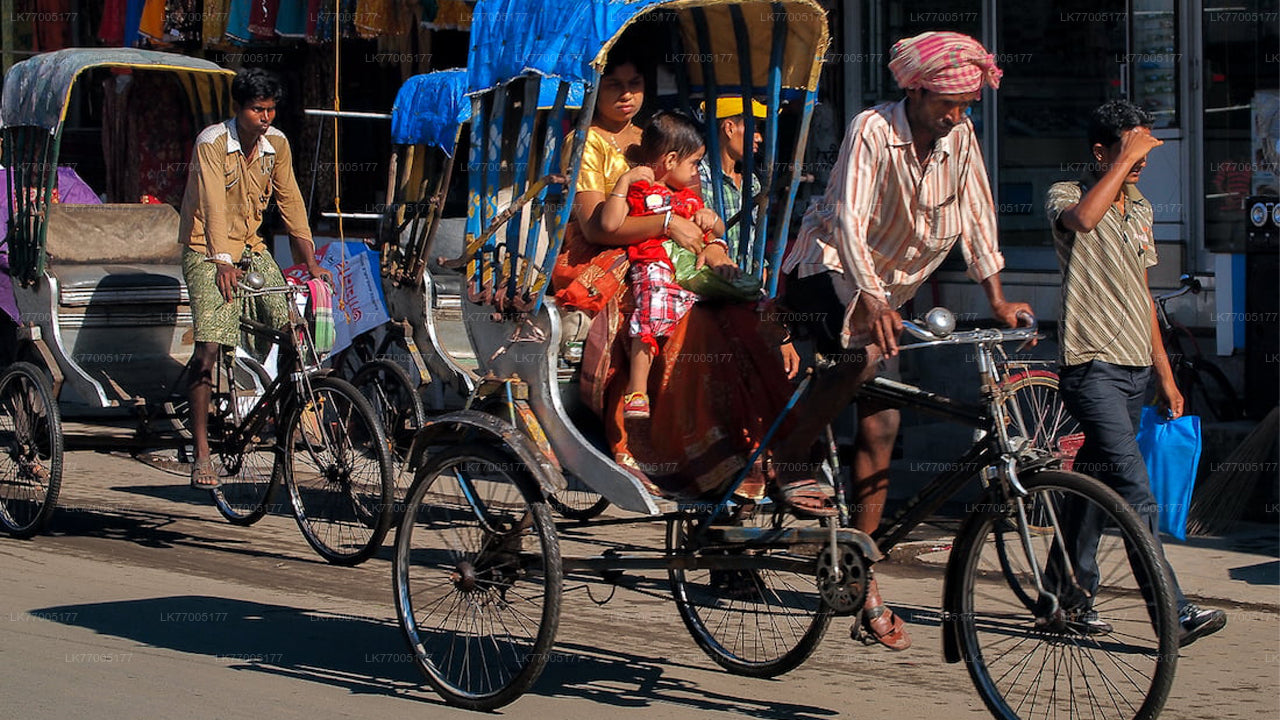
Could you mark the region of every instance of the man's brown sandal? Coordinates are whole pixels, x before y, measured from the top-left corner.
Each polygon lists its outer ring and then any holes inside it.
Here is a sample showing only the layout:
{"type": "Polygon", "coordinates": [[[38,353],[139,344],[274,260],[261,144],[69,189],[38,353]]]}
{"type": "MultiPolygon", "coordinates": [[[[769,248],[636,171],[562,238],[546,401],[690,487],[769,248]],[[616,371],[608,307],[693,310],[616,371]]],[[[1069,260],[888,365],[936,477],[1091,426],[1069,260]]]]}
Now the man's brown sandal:
{"type": "Polygon", "coordinates": [[[212,490],[220,487],[220,481],[213,460],[208,459],[196,460],[193,464],[190,482],[192,488],[203,490],[212,490]]]}
{"type": "Polygon", "coordinates": [[[851,627],[851,638],[865,642],[877,642],[894,651],[907,650],[911,645],[911,639],[905,628],[905,622],[886,607],[878,592],[878,586],[873,578],[870,584],[860,623],[851,627]]]}
{"type": "Polygon", "coordinates": [[[838,512],[831,498],[823,491],[821,486],[815,479],[807,478],[777,483],[776,489],[771,495],[774,501],[785,507],[800,518],[827,518],[836,516],[838,512]]]}

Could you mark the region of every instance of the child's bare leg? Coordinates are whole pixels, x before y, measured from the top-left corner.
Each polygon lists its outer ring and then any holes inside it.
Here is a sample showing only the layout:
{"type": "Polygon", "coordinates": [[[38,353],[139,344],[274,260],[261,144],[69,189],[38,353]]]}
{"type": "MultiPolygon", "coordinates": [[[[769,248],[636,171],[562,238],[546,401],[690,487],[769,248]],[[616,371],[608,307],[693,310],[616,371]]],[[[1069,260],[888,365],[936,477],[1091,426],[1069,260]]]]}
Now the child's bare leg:
{"type": "Polygon", "coordinates": [[[630,348],[630,374],[626,394],[638,393],[647,394],[648,379],[653,359],[653,352],[651,347],[639,338],[632,338],[630,348]]]}

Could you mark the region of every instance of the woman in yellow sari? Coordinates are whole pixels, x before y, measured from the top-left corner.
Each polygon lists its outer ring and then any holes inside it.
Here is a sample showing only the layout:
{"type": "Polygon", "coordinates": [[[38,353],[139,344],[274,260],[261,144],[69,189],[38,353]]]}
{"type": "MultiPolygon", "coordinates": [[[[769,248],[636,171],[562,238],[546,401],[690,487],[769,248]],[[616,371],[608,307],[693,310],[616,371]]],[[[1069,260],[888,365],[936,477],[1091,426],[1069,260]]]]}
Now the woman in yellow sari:
{"type": "MultiPolygon", "coordinates": [[[[583,150],[571,220],[552,281],[559,305],[584,310],[594,316],[583,359],[582,390],[585,402],[602,417],[614,458],[662,495],[687,499],[717,494],[737,476],[786,403],[798,363],[783,327],[762,320],[755,305],[698,303],[680,322],[655,359],[650,378],[651,417],[647,420],[623,420],[622,407],[628,372],[626,318],[634,302],[626,283],[626,246],[662,234],[696,253],[703,250],[703,232],[691,221],[674,215],[630,216],[618,231],[606,234],[599,223],[603,204],[619,178],[629,170],[628,151],[640,141],[641,131],[633,122],[644,101],[645,85],[643,67],[623,51],[615,49],[602,75],[593,118],[583,150]]],[[[830,516],[835,509],[813,481],[801,482],[773,494],[799,514],[830,516]]],[[[764,496],[766,471],[759,462],[739,490],[739,495],[754,499],[764,496]]],[[[723,249],[715,246],[705,255],[711,267],[734,263],[723,249]]]]}

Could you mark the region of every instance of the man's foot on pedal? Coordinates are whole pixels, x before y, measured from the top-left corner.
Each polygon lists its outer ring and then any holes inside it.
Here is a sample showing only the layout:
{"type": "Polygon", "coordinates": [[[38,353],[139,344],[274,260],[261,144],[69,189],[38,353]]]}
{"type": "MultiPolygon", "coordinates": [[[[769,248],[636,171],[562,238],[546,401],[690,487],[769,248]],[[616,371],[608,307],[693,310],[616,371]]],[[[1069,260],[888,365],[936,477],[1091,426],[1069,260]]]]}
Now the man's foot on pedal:
{"type": "Polygon", "coordinates": [[[209,458],[197,459],[193,464],[191,474],[190,483],[192,488],[203,490],[214,490],[220,486],[220,481],[213,461],[209,458]]]}
{"type": "Polygon", "coordinates": [[[1179,617],[1180,632],[1179,641],[1179,647],[1184,647],[1194,642],[1200,638],[1216,632],[1225,627],[1227,620],[1226,614],[1222,610],[1208,609],[1203,609],[1190,602],[1181,609],[1179,617]]]}
{"type": "Polygon", "coordinates": [[[624,397],[623,416],[626,419],[650,419],[650,412],[649,399],[645,393],[629,393],[624,397]]]}

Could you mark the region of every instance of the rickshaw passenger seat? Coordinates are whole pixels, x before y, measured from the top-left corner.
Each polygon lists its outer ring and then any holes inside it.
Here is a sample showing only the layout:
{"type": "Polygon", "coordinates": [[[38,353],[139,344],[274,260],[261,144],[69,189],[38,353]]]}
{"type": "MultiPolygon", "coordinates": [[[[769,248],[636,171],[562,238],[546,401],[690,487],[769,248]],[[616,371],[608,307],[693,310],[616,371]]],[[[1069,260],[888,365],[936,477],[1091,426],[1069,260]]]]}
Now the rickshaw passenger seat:
{"type": "Polygon", "coordinates": [[[182,246],[177,242],[179,215],[170,205],[124,204],[80,205],[60,204],[50,207],[47,235],[50,273],[59,280],[59,304],[68,307],[113,304],[161,303],[174,304],[187,302],[181,267],[182,246]]]}

